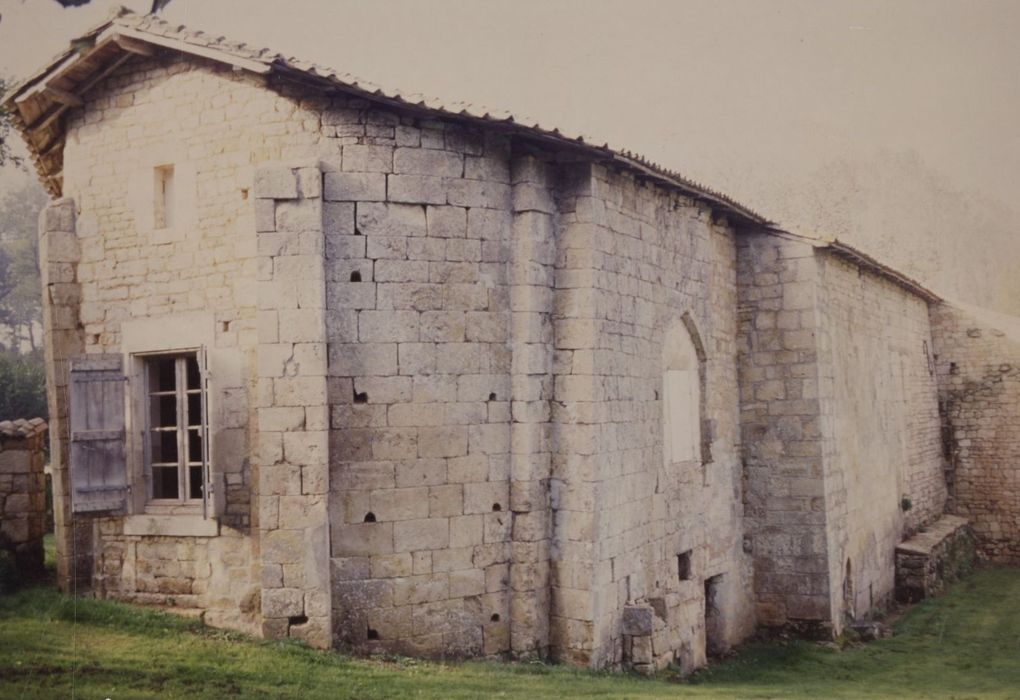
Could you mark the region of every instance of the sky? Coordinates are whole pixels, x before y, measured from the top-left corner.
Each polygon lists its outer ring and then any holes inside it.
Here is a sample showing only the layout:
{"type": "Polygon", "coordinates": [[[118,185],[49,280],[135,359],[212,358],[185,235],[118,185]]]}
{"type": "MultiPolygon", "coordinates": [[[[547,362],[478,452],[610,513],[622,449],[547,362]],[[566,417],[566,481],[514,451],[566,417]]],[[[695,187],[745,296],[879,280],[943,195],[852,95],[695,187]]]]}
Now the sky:
{"type": "MultiPolygon", "coordinates": [[[[938,183],[939,192],[980,198],[1013,213],[1020,170],[1020,0],[426,0],[172,0],[162,13],[166,20],[332,66],[386,87],[509,110],[570,134],[582,134],[637,153],[733,197],[792,230],[825,234],[828,226],[854,237],[827,213],[833,168],[852,167],[858,175],[894,159],[915,158],[920,176],[938,183]],[[817,190],[822,179],[827,183],[812,212],[797,194],[817,190]]],[[[63,9],[53,0],[0,0],[0,74],[25,76],[67,45],[69,39],[105,18],[113,2],[94,0],[84,9],[63,9]]],[[[912,212],[870,218],[903,230],[928,226],[912,212]]],[[[122,0],[122,4],[144,12],[150,0],[122,0]]]]}

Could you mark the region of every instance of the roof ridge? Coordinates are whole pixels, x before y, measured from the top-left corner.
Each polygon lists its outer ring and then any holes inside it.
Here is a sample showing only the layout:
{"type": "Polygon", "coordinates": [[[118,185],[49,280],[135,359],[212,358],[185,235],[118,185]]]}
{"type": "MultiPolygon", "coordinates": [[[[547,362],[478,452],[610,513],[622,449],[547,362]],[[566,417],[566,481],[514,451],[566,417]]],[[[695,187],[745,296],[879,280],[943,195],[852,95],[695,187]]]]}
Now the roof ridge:
{"type": "MultiPolygon", "coordinates": [[[[597,160],[609,161],[679,191],[685,195],[719,208],[736,218],[760,225],[772,225],[768,220],[747,206],[720,192],[628,150],[615,149],[608,144],[581,134],[571,135],[555,127],[546,129],[536,120],[513,115],[510,111],[479,105],[466,101],[445,101],[439,98],[385,88],[346,72],[295,57],[287,57],[268,48],[255,48],[246,43],[209,35],[200,30],[191,30],[183,25],[174,25],[155,15],[137,13],[123,7],[116,9],[112,18],[92,29],[79,39],[94,39],[111,27],[124,27],[141,40],[145,34],[160,38],[162,47],[179,42],[179,50],[187,52],[189,45],[206,52],[197,52],[209,57],[209,51],[219,52],[223,58],[212,56],[213,60],[229,62],[230,58],[250,63],[241,67],[253,70],[252,62],[266,67],[264,72],[275,71],[300,74],[322,83],[324,88],[343,90],[396,107],[415,107],[437,113],[439,117],[449,117],[484,123],[505,125],[526,136],[584,149],[597,160]]],[[[75,50],[69,49],[28,80],[24,81],[3,99],[8,106],[18,94],[59,67],[75,50]]],[[[59,193],[59,185],[53,184],[51,191],[59,193]]]]}

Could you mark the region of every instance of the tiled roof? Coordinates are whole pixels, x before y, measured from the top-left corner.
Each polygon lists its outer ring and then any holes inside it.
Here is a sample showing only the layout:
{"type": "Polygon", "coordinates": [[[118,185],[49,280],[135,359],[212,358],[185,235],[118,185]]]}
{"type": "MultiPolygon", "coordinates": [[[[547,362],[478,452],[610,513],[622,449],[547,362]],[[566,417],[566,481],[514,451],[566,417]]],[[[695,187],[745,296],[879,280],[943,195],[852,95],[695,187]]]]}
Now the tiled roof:
{"type": "Polygon", "coordinates": [[[21,419],[0,421],[0,437],[15,438],[27,438],[47,431],[47,422],[41,418],[34,418],[29,420],[21,419]]]}
{"type": "Polygon", "coordinates": [[[56,118],[46,121],[46,115],[74,105],[58,105],[60,95],[74,94],[73,83],[91,85],[88,78],[119,59],[127,60],[108,46],[130,50],[130,42],[144,42],[229,63],[252,72],[296,77],[320,86],[339,90],[400,108],[430,112],[437,116],[502,127],[522,136],[539,140],[550,146],[580,150],[596,160],[611,163],[639,173],[643,177],[668,186],[740,220],[761,225],[770,223],[761,215],[721,193],[625,150],[621,150],[527,120],[521,120],[508,112],[459,102],[450,102],[377,86],[356,76],[300,59],[168,23],[152,15],[141,15],[120,7],[111,18],[71,43],[71,47],[38,72],[17,86],[4,97],[4,104],[14,115],[15,122],[26,138],[41,175],[54,195],[60,195],[61,155],[58,140],[62,138],[56,118]],[[39,135],[32,130],[35,124],[50,130],[39,135]],[[44,87],[50,79],[57,82],[49,92],[44,87]],[[47,92],[57,101],[48,102],[47,92]],[[29,97],[37,103],[27,105],[29,97]]]}

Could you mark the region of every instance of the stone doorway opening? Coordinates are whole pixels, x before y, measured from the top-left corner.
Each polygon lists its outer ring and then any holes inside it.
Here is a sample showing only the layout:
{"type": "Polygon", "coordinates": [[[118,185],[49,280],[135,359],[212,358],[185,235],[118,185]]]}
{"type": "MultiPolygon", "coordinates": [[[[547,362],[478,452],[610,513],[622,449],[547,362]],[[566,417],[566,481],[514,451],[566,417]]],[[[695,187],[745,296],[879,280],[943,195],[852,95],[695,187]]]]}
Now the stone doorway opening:
{"type": "Polygon", "coordinates": [[[724,610],[722,605],[724,576],[722,573],[708,578],[704,582],[705,616],[706,655],[710,657],[718,657],[728,652],[728,646],[726,642],[724,610]]]}

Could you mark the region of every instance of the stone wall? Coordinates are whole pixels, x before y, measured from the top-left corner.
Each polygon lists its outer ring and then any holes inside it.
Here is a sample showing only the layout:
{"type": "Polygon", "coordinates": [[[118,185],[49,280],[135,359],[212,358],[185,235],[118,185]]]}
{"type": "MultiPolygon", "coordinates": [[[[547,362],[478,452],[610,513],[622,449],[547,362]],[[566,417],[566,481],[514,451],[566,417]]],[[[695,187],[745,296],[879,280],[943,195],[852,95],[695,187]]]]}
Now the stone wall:
{"type": "Polygon", "coordinates": [[[49,420],[50,456],[58,585],[65,592],[83,592],[90,589],[93,569],[92,524],[86,520],[76,520],[72,517],[69,479],[68,358],[83,353],[84,341],[79,316],[81,292],[76,275],[81,253],[75,229],[76,213],[74,200],[66,197],[48,204],[40,213],[39,229],[40,272],[42,289],[43,343],[46,368],[46,383],[49,420]]]}
{"type": "MultiPolygon", "coordinates": [[[[292,156],[317,140],[316,130],[308,129],[297,101],[266,89],[262,80],[206,61],[169,58],[132,60],[90,93],[84,107],[68,112],[63,207],[44,217],[50,241],[43,249],[47,303],[51,412],[56,421],[54,482],[60,561],[74,551],[95,553],[94,561],[82,563],[98,594],[134,600],[205,608],[210,622],[251,629],[258,614],[255,485],[252,448],[256,440],[257,254],[252,190],[254,162],[292,156]],[[132,393],[139,379],[131,359],[138,353],[202,347],[207,348],[210,370],[211,445],[217,518],[209,523],[195,523],[193,514],[156,514],[147,507],[147,485],[141,472],[140,448],[129,423],[128,457],[133,486],[127,516],[98,519],[75,516],[79,542],[60,534],[71,522],[66,485],[66,359],[84,352],[122,353],[132,393]],[[157,168],[173,167],[172,214],[162,227],[155,219],[159,201],[157,168]]],[[[138,421],[134,408],[128,419],[138,421]]]]}
{"type": "Polygon", "coordinates": [[[917,534],[896,547],[895,554],[896,599],[901,602],[912,603],[936,595],[944,589],[946,585],[963,577],[972,570],[975,558],[975,545],[973,533],[967,521],[957,516],[945,515],[917,534]]]}
{"type": "MultiPolygon", "coordinates": [[[[490,655],[510,651],[511,469],[511,355],[511,305],[510,234],[513,223],[509,142],[439,121],[430,122],[369,109],[364,102],[333,102],[323,116],[339,147],[325,162],[324,201],[330,420],[330,508],[335,636],[339,643],[361,649],[437,655],[490,655]]],[[[534,653],[548,644],[523,630],[532,616],[524,618],[515,652],[534,653]]]]}
{"type": "Polygon", "coordinates": [[[828,543],[826,537],[825,483],[822,459],[823,428],[820,419],[818,352],[815,336],[818,328],[818,266],[812,246],[800,240],[762,233],[744,235],[738,240],[739,370],[742,439],[745,475],[745,524],[754,558],[754,586],[759,623],[768,626],[827,624],[830,619],[828,543]]]}
{"type": "Polygon", "coordinates": [[[934,332],[943,426],[943,440],[948,462],[949,511],[971,521],[981,556],[998,563],[1020,564],[1020,401],[1020,319],[948,303],[932,307],[931,314],[934,332]]]}
{"type": "Polygon", "coordinates": [[[533,149],[519,153],[507,139],[454,125],[379,112],[361,102],[332,100],[323,113],[324,135],[339,146],[323,153],[331,462],[330,509],[335,636],[340,643],[360,649],[425,654],[539,654],[602,667],[624,663],[621,611],[628,602],[653,600],[661,612],[653,662],[660,667],[676,659],[692,669],[705,659],[705,579],[716,576],[727,615],[715,632],[720,649],[746,636],[754,625],[747,599],[750,572],[741,550],[734,343],[735,259],[733,230],[690,201],[590,164],[560,165],[533,149]],[[666,334],[677,325],[694,328],[707,352],[706,426],[710,426],[712,462],[662,467],[662,376],[666,334]],[[680,582],[676,557],[691,552],[694,575],[680,582]]]}
{"type": "Polygon", "coordinates": [[[47,425],[41,418],[0,422],[0,548],[12,554],[17,575],[22,581],[38,575],[43,571],[43,538],[46,532],[45,501],[44,443],[47,425]]]}
{"type": "Polygon", "coordinates": [[[829,594],[833,618],[854,619],[891,604],[895,585],[894,570],[895,548],[904,538],[942,515],[946,499],[939,431],[937,389],[927,302],[896,284],[826,251],[819,256],[819,393],[822,424],[829,567],[829,594]]]}
{"type": "MultiPolygon", "coordinates": [[[[230,71],[198,59],[134,59],[68,114],[64,192],[40,220],[61,580],[78,571],[102,596],[202,608],[208,621],[357,649],[425,655],[546,656],[599,667],[692,668],[750,634],[755,624],[801,626],[828,634],[890,597],[893,549],[902,536],[939,515],[944,504],[932,346],[925,303],[910,292],[805,241],[773,231],[738,230],[705,206],[620,170],[550,152],[500,131],[476,128],[230,71]],[[150,511],[137,438],[127,440],[133,492],[124,516],[72,519],[67,497],[67,358],[85,352],[122,354],[135,392],[139,354],[200,347],[209,351],[214,516],[150,511]],[[698,387],[696,456],[673,460],[664,449],[665,382],[681,346],[693,348],[698,387]],[[95,555],[72,563],[70,550],[95,555]]],[[[943,398],[960,436],[956,449],[958,482],[956,505],[990,513],[986,542],[1016,540],[1000,503],[988,505],[992,472],[966,440],[987,437],[985,410],[1003,418],[1016,412],[1003,363],[990,394],[983,389],[991,365],[953,331],[944,342],[981,373],[982,390],[943,398]]],[[[998,460],[1016,444],[995,432],[998,460]]]]}
{"type": "Polygon", "coordinates": [[[767,234],[750,234],[741,238],[738,255],[741,326],[740,364],[742,425],[747,487],[747,526],[755,558],[755,585],[760,623],[769,626],[791,626],[823,637],[839,631],[845,619],[858,617],[890,601],[893,590],[893,550],[904,536],[941,514],[945,498],[938,442],[936,386],[926,302],[918,296],[803,239],[767,234]]]}
{"type": "Polygon", "coordinates": [[[554,649],[562,658],[615,668],[625,662],[649,671],[675,661],[688,671],[705,663],[707,642],[718,652],[750,633],[754,623],[749,605],[750,569],[742,550],[741,487],[735,363],[736,317],[735,241],[733,228],[693,202],[612,170],[579,168],[560,202],[555,301],[555,357],[553,506],[555,514],[552,603],[554,649]],[[700,461],[671,462],[663,456],[663,376],[681,333],[698,348],[704,382],[701,423],[704,435],[700,461]],[[625,647],[624,610],[630,604],[650,605],[655,612],[653,635],[641,645],[625,647]],[[718,603],[725,616],[706,629],[706,586],[719,585],[718,603]]]}
{"type": "Polygon", "coordinates": [[[258,448],[255,462],[258,473],[262,633],[269,638],[296,637],[318,647],[330,647],[332,640],[329,558],[329,478],[326,316],[322,184],[322,172],[317,162],[300,167],[264,165],[255,173],[256,225],[259,257],[257,369],[258,373],[257,408],[258,448]]]}

